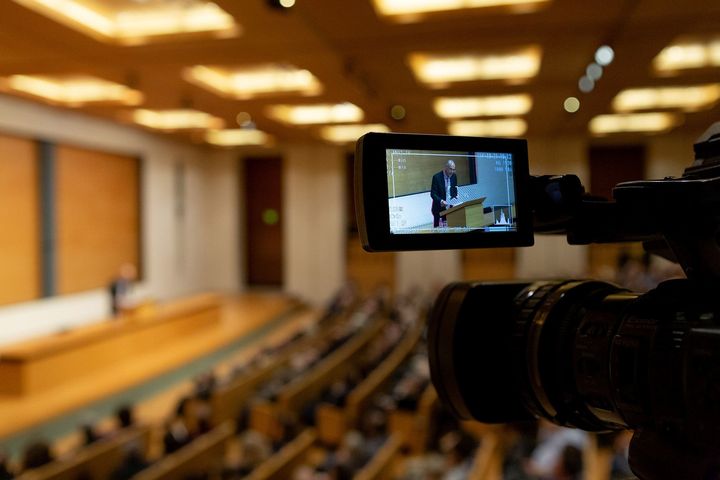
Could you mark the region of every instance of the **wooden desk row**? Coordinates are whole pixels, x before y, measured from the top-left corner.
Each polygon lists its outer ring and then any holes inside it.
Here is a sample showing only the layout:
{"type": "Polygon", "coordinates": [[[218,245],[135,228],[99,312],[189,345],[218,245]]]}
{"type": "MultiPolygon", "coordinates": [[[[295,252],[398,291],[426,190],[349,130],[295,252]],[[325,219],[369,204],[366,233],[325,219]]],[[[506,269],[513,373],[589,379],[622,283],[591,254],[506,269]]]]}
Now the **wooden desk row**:
{"type": "Polygon", "coordinates": [[[150,428],[146,426],[125,429],[113,437],[101,440],[84,448],[79,452],[66,459],[59,459],[41,467],[30,471],[17,477],[17,480],[75,480],[79,478],[106,479],[110,476],[121,463],[128,450],[131,446],[138,449],[144,454],[147,450],[150,438],[150,428]]]}
{"type": "Polygon", "coordinates": [[[357,427],[361,414],[373,396],[380,391],[390,380],[393,374],[410,355],[420,339],[425,325],[418,324],[408,332],[387,358],[358,385],[351,391],[347,398],[346,406],[342,408],[327,404],[320,405],[317,414],[318,433],[322,442],[327,445],[337,445],[348,430],[357,427]]]}
{"type": "Polygon", "coordinates": [[[0,349],[0,394],[19,395],[36,394],[105,370],[126,360],[159,348],[171,346],[175,342],[202,331],[220,322],[221,301],[217,295],[206,294],[196,296],[146,310],[135,316],[122,317],[46,337],[26,341],[0,349]]]}
{"type": "Polygon", "coordinates": [[[384,321],[377,319],[368,325],[297,380],[287,385],[279,394],[277,402],[259,402],[252,406],[250,418],[250,427],[277,441],[282,437],[283,427],[283,420],[293,421],[297,419],[302,409],[310,402],[318,398],[330,384],[346,375],[349,367],[355,364],[360,355],[368,345],[381,331],[384,325],[384,321]]]}

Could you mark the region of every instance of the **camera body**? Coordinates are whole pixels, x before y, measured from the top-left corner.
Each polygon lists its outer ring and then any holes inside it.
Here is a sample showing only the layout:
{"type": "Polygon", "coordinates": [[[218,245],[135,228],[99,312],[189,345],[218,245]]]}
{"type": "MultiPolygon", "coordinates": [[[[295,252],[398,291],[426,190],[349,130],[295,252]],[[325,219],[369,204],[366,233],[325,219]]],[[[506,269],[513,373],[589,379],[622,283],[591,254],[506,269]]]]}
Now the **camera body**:
{"type": "Polygon", "coordinates": [[[592,280],[568,280],[491,283],[456,283],[446,286],[435,302],[428,327],[428,344],[432,380],[444,404],[459,417],[497,424],[542,417],[561,425],[595,431],[634,429],[630,453],[631,468],[641,478],[715,478],[720,472],[720,226],[720,122],[695,145],[695,161],[680,177],[621,183],[614,188],[612,200],[590,197],[573,175],[536,177],[529,176],[525,141],[424,135],[370,134],[358,140],[356,162],[356,202],[364,247],[369,250],[408,250],[532,245],[534,233],[565,234],[570,244],[641,241],[647,251],[680,264],[688,279],[667,281],[645,294],[634,293],[610,283],[592,280]],[[445,196],[444,209],[432,215],[447,218],[447,225],[435,217],[431,225],[430,202],[437,204],[437,190],[445,196]],[[458,206],[451,197],[466,192],[458,206]],[[436,177],[445,180],[445,189],[437,188],[436,177]]]}

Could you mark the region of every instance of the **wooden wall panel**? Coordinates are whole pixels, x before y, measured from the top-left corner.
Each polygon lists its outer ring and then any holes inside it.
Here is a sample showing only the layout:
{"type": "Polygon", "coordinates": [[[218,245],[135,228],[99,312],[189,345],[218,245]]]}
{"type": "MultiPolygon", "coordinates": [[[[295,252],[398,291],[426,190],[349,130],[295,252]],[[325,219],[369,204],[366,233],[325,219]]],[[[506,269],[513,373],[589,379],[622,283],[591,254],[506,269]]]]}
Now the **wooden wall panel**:
{"type": "Polygon", "coordinates": [[[27,301],[41,297],[40,242],[39,197],[39,189],[37,151],[35,143],[30,140],[0,136],[0,233],[0,304],[27,301]]]}
{"type": "Polygon", "coordinates": [[[348,238],[347,245],[346,270],[348,280],[355,282],[358,288],[363,295],[371,294],[378,286],[388,286],[392,291],[395,287],[395,277],[396,273],[395,256],[395,252],[379,252],[371,253],[365,252],[362,248],[361,243],[357,235],[352,235],[348,238]]]}
{"type": "Polygon", "coordinates": [[[139,176],[139,160],[135,158],[58,145],[56,157],[56,200],[57,254],[56,289],[59,295],[106,286],[117,273],[119,266],[128,261],[139,266],[140,259],[139,176]]]}
{"type": "Polygon", "coordinates": [[[395,178],[388,176],[388,188],[389,196],[400,196],[430,191],[433,176],[444,168],[448,160],[455,160],[458,186],[469,184],[471,180],[470,175],[470,164],[472,160],[472,153],[460,152],[453,152],[427,151],[425,155],[409,150],[408,156],[398,153],[393,155],[387,154],[388,163],[392,160],[395,178]],[[467,155],[466,158],[455,156],[457,155],[467,155]]]}
{"type": "Polygon", "coordinates": [[[463,279],[467,281],[480,280],[484,281],[493,280],[510,280],[515,278],[515,263],[516,253],[514,248],[489,248],[487,249],[473,249],[463,250],[463,279]]]}

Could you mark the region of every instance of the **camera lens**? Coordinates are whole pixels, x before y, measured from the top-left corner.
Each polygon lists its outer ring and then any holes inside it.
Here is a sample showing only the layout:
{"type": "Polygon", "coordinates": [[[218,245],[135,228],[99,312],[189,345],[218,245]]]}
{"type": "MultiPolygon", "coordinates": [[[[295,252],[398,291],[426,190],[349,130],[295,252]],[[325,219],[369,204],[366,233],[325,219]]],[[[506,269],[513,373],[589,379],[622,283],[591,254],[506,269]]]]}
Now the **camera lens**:
{"type": "Polygon", "coordinates": [[[530,284],[526,283],[453,283],[444,288],[435,303],[430,319],[428,334],[428,350],[432,380],[444,404],[459,418],[474,419],[488,423],[499,423],[532,419],[524,405],[510,359],[515,297],[530,284]]]}
{"type": "MultiPolygon", "coordinates": [[[[447,286],[438,297],[431,315],[428,336],[431,376],[442,400],[459,417],[489,423],[501,423],[519,421],[541,416],[561,424],[599,431],[608,428],[585,404],[585,399],[578,393],[576,381],[576,341],[581,323],[586,320],[589,311],[602,312],[601,318],[611,323],[602,331],[589,328],[590,333],[601,334],[594,342],[584,342],[603,352],[599,359],[588,354],[582,357],[583,367],[590,372],[596,364],[607,362],[613,330],[618,328],[623,315],[611,308],[602,309],[603,300],[622,291],[619,287],[604,282],[590,281],[545,281],[532,283],[457,283],[447,286]]],[[[597,367],[594,376],[603,374],[597,367]]],[[[608,305],[620,305],[614,301],[608,305]]]]}
{"type": "MultiPolygon", "coordinates": [[[[621,324],[625,308],[637,295],[623,296],[624,291],[615,285],[598,281],[550,281],[535,283],[524,290],[515,300],[515,307],[512,361],[515,375],[519,380],[521,394],[525,405],[535,416],[543,417],[562,425],[597,431],[611,429],[606,418],[601,419],[587,406],[587,397],[578,391],[578,379],[582,378],[593,384],[608,378],[609,353],[614,334],[621,324]]],[[[613,419],[615,423],[622,424],[622,418],[613,419]]]]}
{"type": "Polygon", "coordinates": [[[428,332],[428,346],[432,380],[442,400],[459,417],[489,423],[505,423],[540,417],[561,425],[592,431],[623,429],[648,429],[690,444],[720,446],[720,303],[717,299],[718,282],[678,280],[664,282],[656,289],[641,295],[602,281],[568,281],[525,283],[452,283],[441,292],[431,314],[428,332]]]}

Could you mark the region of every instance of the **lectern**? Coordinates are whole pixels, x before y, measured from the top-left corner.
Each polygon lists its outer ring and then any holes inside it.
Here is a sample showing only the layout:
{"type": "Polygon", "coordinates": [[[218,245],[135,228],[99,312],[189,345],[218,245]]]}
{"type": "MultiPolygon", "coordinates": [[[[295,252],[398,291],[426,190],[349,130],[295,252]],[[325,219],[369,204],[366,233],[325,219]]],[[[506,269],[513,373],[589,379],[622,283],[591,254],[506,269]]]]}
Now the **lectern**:
{"type": "Polygon", "coordinates": [[[470,227],[477,228],[494,224],[494,218],[493,213],[485,214],[483,202],[487,197],[480,198],[468,201],[462,204],[440,212],[440,215],[446,217],[447,227],[470,227]]]}

